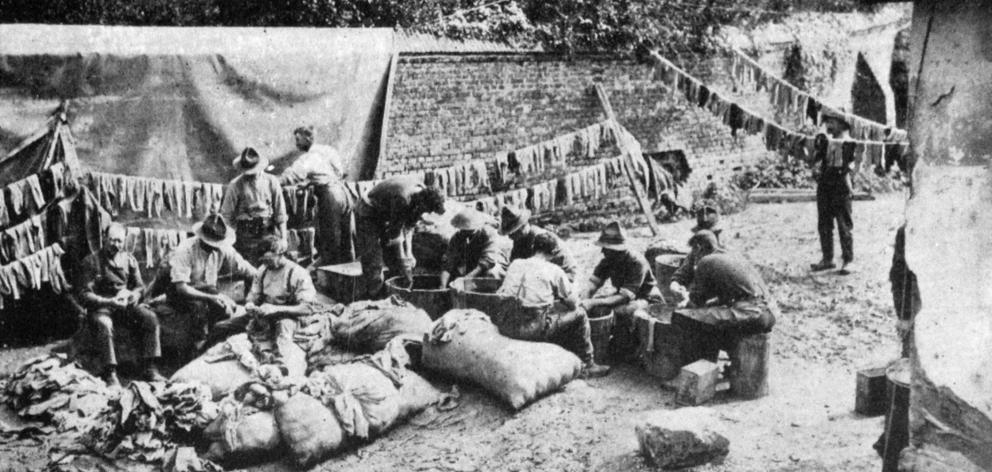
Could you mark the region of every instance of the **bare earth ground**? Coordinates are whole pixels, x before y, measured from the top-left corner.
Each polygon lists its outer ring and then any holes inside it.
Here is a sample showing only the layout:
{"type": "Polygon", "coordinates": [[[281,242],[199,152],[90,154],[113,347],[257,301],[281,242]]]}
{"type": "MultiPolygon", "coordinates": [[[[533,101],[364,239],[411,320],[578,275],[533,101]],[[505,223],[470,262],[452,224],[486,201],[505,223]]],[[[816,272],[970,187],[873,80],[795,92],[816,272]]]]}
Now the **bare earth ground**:
{"type": "MultiPolygon", "coordinates": [[[[835,274],[809,275],[808,265],[819,257],[814,203],[751,205],[745,212],[723,218],[723,242],[758,264],[781,305],[782,316],[774,330],[770,396],[754,401],[739,401],[720,397],[710,405],[721,418],[732,449],[724,464],[701,466],[696,471],[875,471],[882,465],[871,446],[882,429],[882,418],[863,418],[853,413],[856,368],[898,356],[887,275],[895,230],[902,218],[903,194],[882,195],[877,201],[855,202],[855,248],[860,270],[850,277],[835,274]]],[[[634,471],[651,470],[638,455],[634,426],[644,410],[675,408],[671,392],[633,366],[619,366],[606,378],[572,382],[562,391],[513,413],[477,389],[461,385],[462,404],[453,411],[441,413],[431,409],[396,428],[385,437],[322,464],[318,470],[405,471],[450,471],[505,470],[509,471],[600,470],[634,471]]],[[[45,460],[44,449],[20,444],[0,445],[0,470],[40,469],[45,460]]],[[[566,241],[589,272],[598,258],[598,249],[591,244],[596,234],[578,234],[566,241]]],[[[45,350],[40,347],[0,351],[0,373],[8,372],[21,361],[45,350]]],[[[662,237],[680,241],[688,238],[691,221],[664,225],[662,237]]],[[[252,472],[293,470],[287,462],[281,461],[251,467],[252,472]]],[[[645,228],[634,231],[636,247],[643,249],[652,238],[645,228]]]]}

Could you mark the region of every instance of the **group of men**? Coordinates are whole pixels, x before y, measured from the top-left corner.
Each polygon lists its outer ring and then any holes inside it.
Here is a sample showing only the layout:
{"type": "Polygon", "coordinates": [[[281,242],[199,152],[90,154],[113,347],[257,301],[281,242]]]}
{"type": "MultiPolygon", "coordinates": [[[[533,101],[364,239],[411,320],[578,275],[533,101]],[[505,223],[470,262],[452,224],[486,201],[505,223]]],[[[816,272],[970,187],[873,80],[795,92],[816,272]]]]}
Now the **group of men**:
{"type": "MultiPolygon", "coordinates": [[[[316,294],[309,272],[287,256],[286,229],[287,213],[281,185],[305,182],[313,188],[317,201],[315,265],[359,259],[363,268],[358,298],[383,298],[384,269],[413,281],[412,231],[425,213],[444,214],[444,197],[437,189],[405,176],[386,179],[363,195],[356,195],[342,183],[346,175],[334,148],[315,144],[312,129],[300,128],[293,132],[297,147],[303,154],[279,177],[265,172],[269,162],[252,148],[245,148],[233,164],[241,173],[228,184],[219,213],[211,213],[193,227],[194,236],[180,244],[171,255],[164,273],[165,303],[178,312],[192,314],[202,327],[202,350],[255,324],[268,324],[281,340],[291,339],[297,317],[308,315],[316,294]],[[240,306],[220,288],[221,278],[244,282],[249,289],[245,305],[240,306]]],[[[491,277],[503,280],[497,293],[517,300],[516,320],[529,320],[530,327],[516,333],[519,337],[558,343],[580,356],[587,377],[606,375],[610,368],[595,363],[589,319],[614,314],[613,355],[629,356],[635,347],[634,314],[663,299],[647,259],[629,246],[625,230],[617,221],[607,225],[596,242],[604,255],[587,280],[579,282],[579,268],[557,235],[530,223],[530,211],[508,206],[501,209],[498,232],[487,216],[471,208],[459,212],[451,222],[457,231],[451,238],[440,277],[444,286],[461,277],[491,277]],[[508,252],[498,239],[501,234],[513,242],[508,252]],[[599,290],[609,281],[612,291],[599,290]]],[[[775,320],[763,281],[750,264],[724,251],[707,218],[715,220],[714,213],[704,211],[691,242],[692,251],[670,288],[682,298],[674,319],[695,334],[693,357],[713,357],[722,337],[730,333],[768,331],[775,320]]],[[[137,260],[124,250],[125,227],[115,223],[107,228],[105,246],[85,259],[77,283],[81,299],[98,329],[106,381],[117,384],[114,331],[123,328],[140,331],[144,375],[151,380],[162,379],[157,364],[161,355],[160,328],[156,314],[143,302],[147,299],[137,260]]]]}
{"type": "MultiPolygon", "coordinates": [[[[363,264],[364,296],[377,298],[383,294],[383,267],[399,268],[408,278],[413,265],[409,250],[413,227],[424,212],[443,212],[444,199],[438,191],[408,178],[387,179],[362,196],[351,194],[343,183],[345,177],[339,156],[331,147],[313,144],[313,130],[301,127],[293,132],[297,147],[303,154],[279,177],[265,172],[269,162],[253,148],[245,148],[232,164],[241,173],[228,184],[218,212],[212,212],[192,228],[194,235],[175,248],[155,285],[164,286],[164,305],[180,313],[190,314],[201,329],[201,350],[251,325],[272,324],[278,342],[291,338],[296,318],[309,314],[316,294],[309,272],[287,256],[286,227],[288,218],[281,185],[306,181],[314,190],[317,200],[315,265],[359,259],[363,264]],[[249,289],[244,306],[240,306],[222,289],[221,282],[244,282],[249,289]],[[350,222],[354,218],[356,231],[353,238],[350,222]]],[[[162,380],[158,365],[161,355],[160,324],[155,312],[146,303],[149,299],[136,259],[124,249],[125,228],[117,222],[106,228],[103,248],[85,258],[76,278],[77,295],[96,329],[104,379],[110,384],[119,384],[114,336],[120,330],[138,332],[141,342],[140,354],[146,379],[162,380]]]]}

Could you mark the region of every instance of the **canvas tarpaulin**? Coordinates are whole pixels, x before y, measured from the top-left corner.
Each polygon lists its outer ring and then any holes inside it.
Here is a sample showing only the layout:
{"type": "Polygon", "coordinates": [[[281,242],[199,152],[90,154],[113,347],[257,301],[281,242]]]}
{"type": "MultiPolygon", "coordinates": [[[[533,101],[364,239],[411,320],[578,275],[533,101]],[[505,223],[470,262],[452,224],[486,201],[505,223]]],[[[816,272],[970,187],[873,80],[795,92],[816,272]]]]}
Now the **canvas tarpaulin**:
{"type": "Polygon", "coordinates": [[[374,171],[393,36],[391,29],[279,28],[200,28],[39,25],[0,25],[0,155],[6,154],[45,123],[62,100],[68,100],[68,113],[83,170],[172,179],[225,183],[236,174],[230,162],[244,146],[253,146],[276,163],[277,171],[297,157],[291,131],[301,125],[314,125],[318,142],[334,145],[342,154],[351,179],[366,178],[374,171]]]}

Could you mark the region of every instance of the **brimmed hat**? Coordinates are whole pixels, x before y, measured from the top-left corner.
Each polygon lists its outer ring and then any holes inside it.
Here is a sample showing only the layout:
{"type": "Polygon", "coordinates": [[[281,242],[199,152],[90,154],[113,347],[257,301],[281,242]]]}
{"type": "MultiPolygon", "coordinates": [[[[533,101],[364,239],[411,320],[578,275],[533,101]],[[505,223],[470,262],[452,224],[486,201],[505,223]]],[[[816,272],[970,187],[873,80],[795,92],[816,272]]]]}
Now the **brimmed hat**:
{"type": "Polygon", "coordinates": [[[488,220],[487,216],[472,208],[465,208],[457,213],[451,220],[451,225],[458,230],[476,230],[482,228],[488,220]]]}
{"type": "Polygon", "coordinates": [[[224,247],[231,246],[234,242],[236,238],[234,230],[229,227],[221,216],[217,214],[209,214],[202,222],[198,223],[193,226],[193,231],[200,240],[209,245],[217,247],[224,247]]]}
{"type": "Polygon", "coordinates": [[[500,223],[500,228],[499,233],[502,235],[508,235],[515,232],[528,223],[531,213],[529,210],[505,206],[501,208],[500,223]]]}
{"type": "Polygon", "coordinates": [[[618,221],[613,221],[605,227],[595,244],[606,249],[617,250],[622,250],[626,249],[626,236],[625,231],[618,221]]]}
{"type": "Polygon", "coordinates": [[[251,174],[262,172],[268,165],[268,160],[260,155],[253,147],[247,147],[241,152],[240,156],[232,161],[232,165],[238,170],[244,173],[251,174]]]}
{"type": "Polygon", "coordinates": [[[711,205],[707,205],[697,210],[696,217],[697,224],[690,230],[693,232],[697,232],[703,230],[715,230],[719,221],[719,209],[711,205]]]}

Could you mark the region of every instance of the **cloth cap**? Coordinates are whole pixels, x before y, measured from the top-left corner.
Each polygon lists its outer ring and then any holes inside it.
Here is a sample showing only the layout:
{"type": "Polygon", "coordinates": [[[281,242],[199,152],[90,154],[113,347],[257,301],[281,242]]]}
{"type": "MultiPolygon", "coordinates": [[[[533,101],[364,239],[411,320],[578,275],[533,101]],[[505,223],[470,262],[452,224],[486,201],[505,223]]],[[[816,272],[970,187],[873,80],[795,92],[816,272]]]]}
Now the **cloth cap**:
{"type": "Polygon", "coordinates": [[[500,221],[500,235],[508,235],[514,233],[528,223],[531,212],[526,209],[522,209],[509,206],[503,206],[501,210],[500,221]]]}
{"type": "Polygon", "coordinates": [[[233,166],[244,173],[252,174],[262,172],[268,165],[268,160],[260,155],[253,147],[246,147],[241,153],[239,157],[235,159],[232,163],[233,166]]]}
{"type": "Polygon", "coordinates": [[[715,233],[713,231],[704,229],[697,232],[689,239],[689,245],[693,246],[705,244],[715,250],[720,248],[718,240],[715,233]]]}
{"type": "Polygon", "coordinates": [[[851,124],[847,120],[847,116],[845,110],[841,109],[836,110],[827,108],[824,108],[821,113],[823,123],[831,120],[842,125],[849,130],[851,129],[851,124]]]}
{"type": "Polygon", "coordinates": [[[617,250],[622,250],[626,249],[626,236],[625,231],[618,221],[613,221],[605,227],[595,245],[608,249],[617,250]]]}
{"type": "Polygon", "coordinates": [[[233,244],[236,238],[234,230],[228,226],[224,220],[219,214],[214,213],[209,215],[201,222],[194,225],[193,231],[201,241],[212,246],[219,247],[229,246],[233,244]]]}

